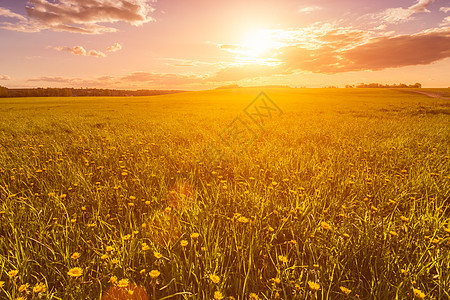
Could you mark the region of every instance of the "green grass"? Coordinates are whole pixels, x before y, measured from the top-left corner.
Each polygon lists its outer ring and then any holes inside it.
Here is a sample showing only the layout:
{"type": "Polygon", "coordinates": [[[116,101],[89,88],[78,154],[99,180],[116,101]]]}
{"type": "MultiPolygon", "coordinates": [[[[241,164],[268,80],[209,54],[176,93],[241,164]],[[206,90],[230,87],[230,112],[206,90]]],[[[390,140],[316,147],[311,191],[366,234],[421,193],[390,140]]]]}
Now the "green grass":
{"type": "Polygon", "coordinates": [[[266,93],[284,112],[265,121],[264,130],[250,122],[243,110],[261,90],[249,89],[196,92],[150,97],[0,99],[0,265],[0,299],[15,299],[27,293],[18,291],[21,285],[28,283],[28,299],[38,299],[39,294],[32,291],[36,284],[43,283],[47,290],[40,295],[45,299],[100,299],[112,285],[111,276],[129,280],[130,284],[123,291],[136,289],[134,284],[144,287],[150,299],[213,299],[216,291],[242,300],[255,295],[261,299],[413,299],[413,288],[424,292],[428,300],[450,298],[450,226],[449,222],[450,166],[450,102],[395,90],[375,89],[265,89],[266,93]],[[243,119],[257,136],[256,142],[237,155],[221,143],[219,136],[236,117],[243,119]],[[71,278],[67,273],[73,267],[81,267],[83,275],[71,278]],[[208,146],[224,154],[217,158],[208,154],[208,146]],[[320,289],[315,293],[308,285],[308,281],[320,283],[320,289]],[[154,280],[149,275],[150,270],[160,270],[160,275],[154,280]],[[10,278],[7,273],[17,269],[18,274],[10,278]],[[347,287],[351,291],[347,296],[340,287],[347,287]],[[81,255],[78,259],[70,258],[76,251],[81,255]],[[154,251],[163,255],[156,259],[154,251]],[[216,283],[213,274],[221,279],[216,283]]]}

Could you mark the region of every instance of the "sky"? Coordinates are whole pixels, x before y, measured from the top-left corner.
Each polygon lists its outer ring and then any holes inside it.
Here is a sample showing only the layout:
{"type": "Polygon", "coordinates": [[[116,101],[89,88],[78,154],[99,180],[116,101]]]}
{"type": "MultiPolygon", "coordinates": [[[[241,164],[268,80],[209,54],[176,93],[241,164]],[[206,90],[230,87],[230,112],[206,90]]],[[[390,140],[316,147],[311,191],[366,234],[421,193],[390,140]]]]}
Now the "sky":
{"type": "Polygon", "coordinates": [[[200,90],[235,84],[243,86],[270,85],[288,85],[294,87],[310,87],[339,86],[375,82],[385,84],[403,83],[412,84],[419,82],[425,87],[450,87],[450,0],[340,0],[226,0],[5,0],[0,0],[0,85],[10,88],[43,87],[106,88],[117,89],[167,89],[200,90]]]}

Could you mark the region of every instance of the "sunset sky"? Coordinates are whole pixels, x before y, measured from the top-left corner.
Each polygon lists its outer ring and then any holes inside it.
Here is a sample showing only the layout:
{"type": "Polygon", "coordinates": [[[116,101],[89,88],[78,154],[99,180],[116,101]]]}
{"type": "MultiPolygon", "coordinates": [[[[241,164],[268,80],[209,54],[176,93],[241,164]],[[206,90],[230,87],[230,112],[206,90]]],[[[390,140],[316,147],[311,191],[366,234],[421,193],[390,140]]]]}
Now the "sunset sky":
{"type": "Polygon", "coordinates": [[[174,89],[201,90],[232,84],[247,86],[273,84],[313,87],[378,82],[383,84],[420,82],[425,87],[450,87],[450,0],[359,0],[258,0],[229,0],[225,1],[205,0],[28,0],[0,0],[0,85],[11,88],[22,87],[89,87],[123,89],[174,89]]]}

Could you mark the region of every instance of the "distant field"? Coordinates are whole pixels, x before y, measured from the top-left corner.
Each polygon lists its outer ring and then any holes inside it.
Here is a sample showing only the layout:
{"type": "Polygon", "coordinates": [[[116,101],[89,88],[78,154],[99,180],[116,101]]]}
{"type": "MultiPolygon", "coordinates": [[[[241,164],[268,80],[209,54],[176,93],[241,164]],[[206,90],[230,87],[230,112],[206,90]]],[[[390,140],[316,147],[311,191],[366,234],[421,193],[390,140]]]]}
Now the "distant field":
{"type": "MultiPolygon", "coordinates": [[[[13,299],[27,295],[29,299],[106,299],[114,299],[111,294],[120,294],[121,299],[176,299],[219,299],[223,296],[238,299],[363,299],[450,299],[450,100],[390,89],[264,89],[271,101],[251,103],[262,90],[249,88],[185,93],[147,97],[0,98],[0,299],[13,299]]],[[[450,89],[421,89],[449,97],[450,89]]]]}

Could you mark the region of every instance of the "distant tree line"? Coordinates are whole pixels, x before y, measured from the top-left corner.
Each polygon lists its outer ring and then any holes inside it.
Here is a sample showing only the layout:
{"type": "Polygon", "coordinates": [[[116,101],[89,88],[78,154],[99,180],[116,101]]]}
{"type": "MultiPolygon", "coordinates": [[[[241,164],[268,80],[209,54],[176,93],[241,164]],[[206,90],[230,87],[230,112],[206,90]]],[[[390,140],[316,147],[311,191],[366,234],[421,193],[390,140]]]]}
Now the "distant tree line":
{"type": "Polygon", "coordinates": [[[368,83],[370,84],[361,83],[361,84],[354,86],[356,85],[347,85],[344,87],[349,88],[420,88],[423,86],[419,83],[416,83],[412,85],[407,85],[403,83],[390,85],[387,84],[385,85],[377,83],[368,83]]]}
{"type": "Polygon", "coordinates": [[[118,90],[110,89],[82,88],[78,89],[72,88],[39,88],[17,89],[11,89],[1,86],[0,87],[0,97],[70,97],[93,96],[148,96],[168,94],[184,92],[179,90],[118,90]]]}

